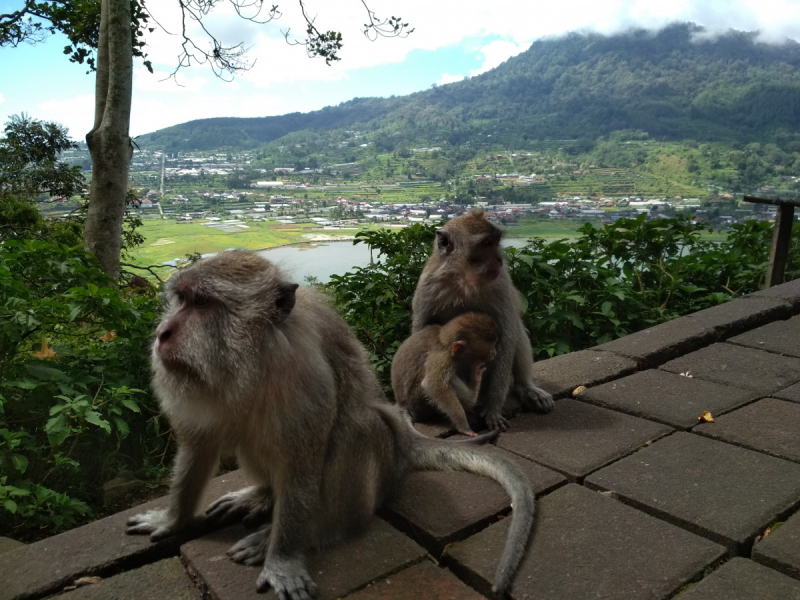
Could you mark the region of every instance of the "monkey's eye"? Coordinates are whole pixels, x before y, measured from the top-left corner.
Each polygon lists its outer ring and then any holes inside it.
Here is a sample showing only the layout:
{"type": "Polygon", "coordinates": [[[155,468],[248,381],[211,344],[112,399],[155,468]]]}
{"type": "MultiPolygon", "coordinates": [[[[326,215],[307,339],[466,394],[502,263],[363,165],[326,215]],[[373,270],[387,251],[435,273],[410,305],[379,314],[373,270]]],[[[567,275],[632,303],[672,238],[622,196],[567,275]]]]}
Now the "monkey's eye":
{"type": "Polygon", "coordinates": [[[210,300],[209,296],[203,293],[196,293],[193,298],[193,303],[195,306],[202,307],[208,305],[210,300]]]}
{"type": "Polygon", "coordinates": [[[184,304],[185,300],[185,296],[183,293],[179,292],[175,294],[175,296],[179,304],[184,304]]]}

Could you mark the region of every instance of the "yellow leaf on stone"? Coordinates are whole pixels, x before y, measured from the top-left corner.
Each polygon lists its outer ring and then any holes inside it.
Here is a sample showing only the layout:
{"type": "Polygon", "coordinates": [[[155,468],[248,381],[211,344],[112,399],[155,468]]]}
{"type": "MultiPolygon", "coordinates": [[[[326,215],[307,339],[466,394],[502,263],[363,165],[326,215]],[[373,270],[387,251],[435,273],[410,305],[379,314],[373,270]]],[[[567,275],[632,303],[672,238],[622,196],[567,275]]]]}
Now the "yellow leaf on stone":
{"type": "Polygon", "coordinates": [[[95,584],[101,582],[102,578],[98,576],[86,576],[75,580],[74,585],[78,587],[95,584]]]}
{"type": "Polygon", "coordinates": [[[587,389],[586,386],[577,386],[573,391],[571,396],[576,397],[587,389]]]}
{"type": "Polygon", "coordinates": [[[116,332],[111,331],[107,331],[101,336],[99,337],[100,341],[109,342],[115,339],[117,336],[116,332]]]}
{"type": "Polygon", "coordinates": [[[711,423],[715,422],[715,420],[710,412],[711,411],[704,411],[698,419],[699,421],[704,422],[711,423]]]}

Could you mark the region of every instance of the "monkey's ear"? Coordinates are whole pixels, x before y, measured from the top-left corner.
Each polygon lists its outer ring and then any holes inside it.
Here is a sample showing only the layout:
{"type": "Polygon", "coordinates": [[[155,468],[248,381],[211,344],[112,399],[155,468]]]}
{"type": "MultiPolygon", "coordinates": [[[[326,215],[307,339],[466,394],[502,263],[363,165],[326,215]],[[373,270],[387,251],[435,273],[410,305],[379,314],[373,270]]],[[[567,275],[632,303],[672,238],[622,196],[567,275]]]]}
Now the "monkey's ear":
{"type": "Polygon", "coordinates": [[[295,283],[287,283],[281,285],[279,289],[278,294],[275,301],[275,305],[277,310],[275,319],[275,323],[281,323],[289,316],[295,304],[296,298],[295,292],[299,285],[295,283]]]}
{"type": "Polygon", "coordinates": [[[442,230],[436,231],[437,239],[437,247],[446,254],[450,254],[454,250],[454,245],[449,235],[446,231],[442,230]]]}
{"type": "Polygon", "coordinates": [[[463,341],[464,340],[460,340],[453,343],[452,348],[452,356],[456,357],[467,347],[467,342],[463,341]]]}

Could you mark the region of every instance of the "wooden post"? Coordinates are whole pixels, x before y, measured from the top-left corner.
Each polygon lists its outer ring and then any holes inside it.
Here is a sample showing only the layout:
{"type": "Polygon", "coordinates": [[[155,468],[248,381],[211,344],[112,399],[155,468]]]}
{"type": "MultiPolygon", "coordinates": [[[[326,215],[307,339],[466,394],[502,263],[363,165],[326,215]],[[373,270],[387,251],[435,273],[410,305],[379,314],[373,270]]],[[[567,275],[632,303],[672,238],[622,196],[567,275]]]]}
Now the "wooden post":
{"type": "Polygon", "coordinates": [[[783,283],[788,254],[791,238],[792,228],[794,217],[794,205],[787,203],[781,203],[778,206],[768,268],[767,271],[766,288],[783,283]]]}

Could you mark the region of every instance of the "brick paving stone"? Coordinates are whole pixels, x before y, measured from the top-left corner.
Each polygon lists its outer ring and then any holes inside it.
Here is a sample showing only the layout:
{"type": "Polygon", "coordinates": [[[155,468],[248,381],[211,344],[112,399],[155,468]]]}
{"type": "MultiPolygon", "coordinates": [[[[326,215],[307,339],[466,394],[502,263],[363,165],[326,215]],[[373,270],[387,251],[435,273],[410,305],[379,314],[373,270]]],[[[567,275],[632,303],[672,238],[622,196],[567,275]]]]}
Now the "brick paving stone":
{"type": "Polygon", "coordinates": [[[484,597],[466,585],[446,570],[438,567],[429,561],[424,561],[411,567],[373,584],[347,597],[353,600],[480,600],[484,597]]]}
{"type": "Polygon", "coordinates": [[[779,285],[748,295],[747,298],[767,298],[787,302],[795,312],[800,309],[800,278],[795,280],[779,285]]]}
{"type": "Polygon", "coordinates": [[[660,368],[673,373],[690,373],[693,377],[713,381],[727,385],[755,391],[762,395],[769,395],[794,383],[800,381],[800,359],[781,356],[763,351],[739,346],[727,343],[718,343],[663,364],[660,368]]]}
{"type": "Polygon", "coordinates": [[[753,547],[752,558],[758,562],[781,571],[795,578],[800,580],[800,512],[790,518],[767,537],[756,543],[753,547]]]}
{"type": "Polygon", "coordinates": [[[749,347],[756,348],[788,356],[800,357],[800,320],[795,318],[787,320],[776,321],[734,337],[727,341],[749,347]]]}
{"type": "Polygon", "coordinates": [[[796,462],[800,462],[800,404],[772,398],[766,398],[733,412],[716,418],[714,423],[703,423],[694,428],[693,431],[712,438],[744,446],[796,462]]]}
{"type": "MultiPolygon", "coordinates": [[[[381,514],[436,555],[440,554],[445,544],[463,538],[496,519],[498,515],[510,509],[510,499],[499,484],[488,478],[464,472],[413,472],[405,480],[397,494],[389,502],[381,514]]],[[[539,495],[563,483],[566,479],[562,475],[507,451],[491,446],[484,446],[485,451],[503,456],[519,465],[528,477],[535,491],[539,495]]]]}
{"type": "Polygon", "coordinates": [[[677,600],[800,600],[800,582],[744,558],[735,557],[698,583],[693,585],[686,591],[676,596],[677,600]]]}
{"type": "MultiPolygon", "coordinates": [[[[724,555],[726,550],[717,544],[627,506],[616,500],[574,484],[570,484],[548,495],[540,502],[532,542],[517,574],[511,592],[512,599],[537,598],[578,600],[593,598],[629,600],[666,598],[724,555]]],[[[488,594],[507,534],[508,522],[505,520],[448,549],[448,565],[464,580],[483,593],[488,594]]]]}
{"type": "MultiPolygon", "coordinates": [[[[177,555],[181,541],[177,537],[151,543],[148,536],[130,536],[125,534],[125,524],[128,517],[153,508],[166,507],[167,497],[163,497],[89,524],[0,555],[0,571],[4,585],[0,586],[0,600],[22,599],[35,596],[39,597],[62,588],[70,582],[83,575],[103,574],[140,565],[170,556],[177,555]]],[[[211,483],[204,497],[207,502],[226,492],[239,488],[246,484],[242,475],[237,471],[215,478],[211,483]]]]}
{"type": "Polygon", "coordinates": [[[789,512],[800,500],[800,465],[763,454],[689,433],[678,432],[587,477],[586,485],[613,492],[633,505],[727,545],[743,555],[754,537],[777,518],[789,512]]]}
{"type": "Polygon", "coordinates": [[[556,402],[553,412],[545,415],[523,414],[512,420],[510,428],[499,437],[498,446],[576,478],[583,477],[588,473],[601,467],[672,431],[670,427],[575,400],[563,399],[556,402]]]}
{"type": "Polygon", "coordinates": [[[699,323],[706,327],[714,329],[717,335],[723,338],[729,337],[778,319],[785,319],[791,316],[792,312],[790,307],[783,302],[768,298],[746,297],[721,304],[717,306],[692,313],[687,318],[699,323]]]}
{"type": "Polygon", "coordinates": [[[173,557],[104,579],[98,583],[80,587],[54,597],[59,600],[199,600],[202,596],[189,577],[179,558],[173,557]]]}
{"type": "MultiPolygon", "coordinates": [[[[309,556],[307,560],[308,571],[319,587],[318,600],[337,598],[419,561],[427,555],[423,548],[379,518],[374,517],[367,533],[350,541],[309,556]]],[[[236,525],[184,544],[181,548],[181,554],[191,574],[206,586],[214,600],[273,600],[277,597],[272,589],[266,594],[256,594],[256,580],[261,570],[261,566],[247,566],[236,564],[227,557],[226,552],[233,544],[249,532],[236,525]]]]}
{"type": "Polygon", "coordinates": [[[636,370],[637,366],[634,360],[608,352],[600,352],[593,350],[584,350],[562,355],[534,363],[534,379],[538,385],[557,397],[568,395],[578,386],[590,386],[597,385],[606,381],[632,373],[636,370]]]}
{"type": "Polygon", "coordinates": [[[579,395],[578,400],[618,410],[680,428],[687,429],[697,424],[699,416],[707,410],[716,415],[729,411],[757,398],[757,392],[738,389],[697,378],[690,378],[656,369],[651,369],[589,389],[579,395]]]}
{"type": "Polygon", "coordinates": [[[771,395],[774,397],[792,401],[795,402],[800,402],[800,382],[784,389],[774,393],[771,395]]]}
{"type": "Polygon", "coordinates": [[[594,350],[603,350],[619,354],[636,360],[641,368],[647,368],[657,366],[667,361],[710,344],[717,339],[715,330],[697,321],[685,317],[672,320],[595,347],[594,350]]]}

